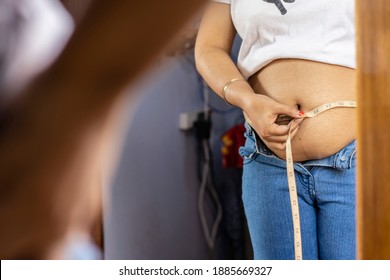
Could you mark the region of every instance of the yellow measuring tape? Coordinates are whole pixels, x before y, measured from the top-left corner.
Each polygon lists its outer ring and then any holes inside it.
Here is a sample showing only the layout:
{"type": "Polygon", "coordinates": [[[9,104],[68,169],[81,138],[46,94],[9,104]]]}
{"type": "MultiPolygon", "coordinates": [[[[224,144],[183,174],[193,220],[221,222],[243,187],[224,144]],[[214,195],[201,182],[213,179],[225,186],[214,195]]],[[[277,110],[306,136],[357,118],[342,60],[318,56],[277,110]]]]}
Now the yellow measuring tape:
{"type": "MultiPolygon", "coordinates": [[[[300,219],[298,202],[298,198],[296,186],[291,145],[291,130],[290,130],[287,137],[286,146],[286,167],[287,173],[291,207],[292,212],[294,235],[294,244],[295,260],[302,260],[302,243],[301,236],[300,219]]],[[[304,114],[302,118],[310,118],[314,117],[323,112],[333,108],[341,107],[345,107],[356,108],[356,101],[334,101],[336,102],[327,103],[320,106],[304,114]]],[[[250,120],[244,112],[245,119],[250,125],[252,124],[250,120]]]]}

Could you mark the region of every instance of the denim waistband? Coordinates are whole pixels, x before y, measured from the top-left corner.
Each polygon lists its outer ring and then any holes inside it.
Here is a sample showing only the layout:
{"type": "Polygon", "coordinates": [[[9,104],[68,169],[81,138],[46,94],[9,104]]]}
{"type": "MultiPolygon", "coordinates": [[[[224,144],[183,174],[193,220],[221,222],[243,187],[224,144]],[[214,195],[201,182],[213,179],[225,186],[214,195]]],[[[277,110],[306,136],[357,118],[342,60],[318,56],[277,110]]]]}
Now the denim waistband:
{"type": "MultiPolygon", "coordinates": [[[[352,161],[354,156],[356,152],[356,139],[351,142],[339,151],[332,155],[325,158],[320,159],[316,159],[300,162],[294,162],[294,166],[297,171],[302,171],[301,168],[306,169],[305,167],[312,166],[319,166],[335,168],[341,170],[346,169],[350,169],[352,165],[352,161]]],[[[286,165],[285,161],[274,154],[264,143],[257,135],[255,131],[251,128],[249,124],[245,123],[247,137],[251,138],[254,142],[257,154],[265,156],[263,161],[267,161],[271,164],[276,164],[285,167],[286,165]]]]}
{"type": "Polygon", "coordinates": [[[352,142],[348,144],[342,149],[336,153],[328,157],[322,159],[310,160],[300,163],[304,166],[324,166],[333,167],[339,169],[350,169],[352,165],[353,156],[355,155],[356,151],[356,140],[353,140],[352,142]]]}

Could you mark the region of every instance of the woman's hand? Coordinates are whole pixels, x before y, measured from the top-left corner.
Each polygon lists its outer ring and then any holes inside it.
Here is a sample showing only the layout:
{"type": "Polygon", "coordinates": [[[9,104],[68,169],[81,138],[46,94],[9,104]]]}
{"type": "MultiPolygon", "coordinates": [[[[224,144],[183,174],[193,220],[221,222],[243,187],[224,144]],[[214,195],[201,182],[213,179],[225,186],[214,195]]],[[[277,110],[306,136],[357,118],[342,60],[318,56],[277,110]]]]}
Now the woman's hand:
{"type": "Polygon", "coordinates": [[[242,108],[250,122],[252,127],[267,146],[269,148],[274,151],[283,151],[285,150],[288,134],[291,128],[291,140],[295,136],[298,131],[300,123],[303,121],[303,112],[301,112],[297,109],[278,102],[267,96],[259,94],[252,94],[247,101],[245,106],[242,108]],[[285,115],[292,118],[291,122],[277,123],[276,121],[279,115],[285,115]]]}

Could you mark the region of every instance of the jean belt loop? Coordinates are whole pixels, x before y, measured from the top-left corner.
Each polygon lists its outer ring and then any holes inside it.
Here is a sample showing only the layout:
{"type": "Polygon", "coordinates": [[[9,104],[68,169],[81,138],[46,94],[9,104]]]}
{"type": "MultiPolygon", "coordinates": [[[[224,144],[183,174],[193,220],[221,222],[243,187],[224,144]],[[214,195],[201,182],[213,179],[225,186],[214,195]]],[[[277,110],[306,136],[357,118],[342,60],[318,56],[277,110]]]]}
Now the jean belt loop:
{"type": "Polygon", "coordinates": [[[259,144],[258,135],[257,134],[251,126],[249,126],[251,130],[251,133],[255,143],[256,153],[259,154],[260,152],[259,148],[259,144]]]}
{"type": "Polygon", "coordinates": [[[249,129],[248,133],[250,137],[251,136],[252,138],[253,134],[253,130],[248,124],[249,129]]]}
{"type": "Polygon", "coordinates": [[[256,152],[258,155],[260,152],[258,142],[256,135],[254,135],[255,142],[256,152]]]}
{"type": "Polygon", "coordinates": [[[335,168],[343,170],[344,169],[350,169],[352,166],[352,161],[356,151],[354,144],[354,143],[347,145],[345,148],[335,155],[335,168]]]}

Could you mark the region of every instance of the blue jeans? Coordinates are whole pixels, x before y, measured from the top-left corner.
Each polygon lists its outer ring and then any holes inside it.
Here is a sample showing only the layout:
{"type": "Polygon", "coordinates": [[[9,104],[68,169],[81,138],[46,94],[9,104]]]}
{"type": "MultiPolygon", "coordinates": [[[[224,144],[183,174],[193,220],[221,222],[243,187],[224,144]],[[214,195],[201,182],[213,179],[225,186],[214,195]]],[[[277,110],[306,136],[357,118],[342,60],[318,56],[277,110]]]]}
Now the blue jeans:
{"type": "MultiPolygon", "coordinates": [[[[356,255],[355,186],[356,149],[355,140],[337,153],[327,158],[294,163],[298,195],[301,227],[303,259],[355,259],[356,255]]],[[[247,123],[245,146],[240,148],[240,153],[244,160],[243,183],[243,201],[252,243],[255,259],[294,259],[293,227],[285,161],[274,155],[265,145],[247,123]]]]}

